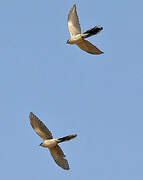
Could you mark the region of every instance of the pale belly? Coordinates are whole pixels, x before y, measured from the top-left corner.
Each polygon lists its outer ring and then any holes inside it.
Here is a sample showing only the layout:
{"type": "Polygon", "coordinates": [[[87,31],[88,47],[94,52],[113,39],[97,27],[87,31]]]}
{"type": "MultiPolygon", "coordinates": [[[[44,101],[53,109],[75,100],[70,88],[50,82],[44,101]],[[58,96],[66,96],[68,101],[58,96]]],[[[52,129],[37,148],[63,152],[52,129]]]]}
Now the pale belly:
{"type": "Polygon", "coordinates": [[[56,139],[49,139],[51,140],[46,140],[44,141],[42,146],[46,148],[51,148],[57,145],[57,143],[56,139]]]}
{"type": "Polygon", "coordinates": [[[76,35],[76,36],[71,38],[70,40],[70,44],[77,44],[83,40],[82,36],[81,38],[81,33],[80,35],[76,35]]]}

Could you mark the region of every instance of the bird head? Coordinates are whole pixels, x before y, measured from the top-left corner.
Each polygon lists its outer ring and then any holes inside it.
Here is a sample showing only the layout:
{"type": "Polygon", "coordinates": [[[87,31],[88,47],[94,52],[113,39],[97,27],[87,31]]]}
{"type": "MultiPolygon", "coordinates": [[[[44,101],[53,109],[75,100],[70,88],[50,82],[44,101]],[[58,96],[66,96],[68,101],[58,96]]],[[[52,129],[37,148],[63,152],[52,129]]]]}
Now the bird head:
{"type": "Polygon", "coordinates": [[[67,40],[66,44],[70,44],[70,40],[67,40]]]}

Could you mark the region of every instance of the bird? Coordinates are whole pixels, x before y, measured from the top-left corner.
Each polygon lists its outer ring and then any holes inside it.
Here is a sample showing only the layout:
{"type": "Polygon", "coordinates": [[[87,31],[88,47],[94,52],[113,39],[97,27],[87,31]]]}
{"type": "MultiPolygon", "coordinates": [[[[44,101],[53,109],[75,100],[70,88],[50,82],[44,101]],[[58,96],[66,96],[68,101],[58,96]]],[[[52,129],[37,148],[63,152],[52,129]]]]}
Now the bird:
{"type": "Polygon", "coordinates": [[[49,129],[46,126],[34,113],[30,112],[29,116],[30,122],[32,127],[35,131],[43,140],[43,142],[39,145],[45,148],[48,148],[54,160],[57,164],[58,165],[65,170],[69,170],[70,169],[69,166],[68,161],[66,160],[64,152],[62,150],[58,144],[65,141],[68,141],[76,137],[77,135],[78,134],[74,134],[60,138],[53,138],[53,136],[49,129]]]}
{"type": "Polygon", "coordinates": [[[90,29],[83,33],[81,33],[81,29],[77,13],[76,8],[76,4],[74,4],[72,8],[70,10],[68,16],[68,29],[70,33],[71,38],[67,41],[67,44],[75,44],[80,48],[88,53],[93,54],[100,55],[98,54],[103,54],[103,52],[96,47],[96,46],[89,42],[90,41],[85,40],[85,38],[87,38],[91,36],[95,35],[101,31],[102,29],[103,31],[103,27],[97,26],[94,27],[90,29]]]}

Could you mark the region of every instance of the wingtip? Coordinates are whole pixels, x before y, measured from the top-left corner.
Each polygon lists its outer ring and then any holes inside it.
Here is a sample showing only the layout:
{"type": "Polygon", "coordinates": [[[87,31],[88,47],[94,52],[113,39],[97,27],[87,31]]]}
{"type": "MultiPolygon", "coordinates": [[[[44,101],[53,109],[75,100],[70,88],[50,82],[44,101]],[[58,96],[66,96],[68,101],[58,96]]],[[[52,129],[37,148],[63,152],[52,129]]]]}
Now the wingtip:
{"type": "Polygon", "coordinates": [[[33,115],[34,117],[34,113],[32,112],[29,113],[29,117],[30,119],[33,115]]]}
{"type": "Polygon", "coordinates": [[[74,4],[72,8],[73,10],[76,9],[76,4],[74,4]]]}
{"type": "Polygon", "coordinates": [[[77,137],[77,134],[73,134],[72,136],[71,134],[72,139],[77,137]]]}
{"type": "Polygon", "coordinates": [[[77,137],[77,134],[73,134],[74,137],[77,137]]]}
{"type": "Polygon", "coordinates": [[[65,167],[62,169],[66,170],[70,170],[70,169],[69,165],[68,167],[65,167]]]}
{"type": "Polygon", "coordinates": [[[101,51],[102,52],[96,53],[94,54],[96,55],[100,55],[105,53],[101,51]]]}
{"type": "Polygon", "coordinates": [[[70,168],[62,168],[65,170],[70,170],[70,168]]]}
{"type": "Polygon", "coordinates": [[[76,135],[78,134],[73,134],[68,136],[72,137],[70,138],[72,139],[78,136],[76,135]]]}
{"type": "Polygon", "coordinates": [[[29,115],[30,116],[34,113],[30,112],[29,115]]]}
{"type": "Polygon", "coordinates": [[[72,12],[73,14],[75,10],[76,12],[76,4],[74,4],[70,10],[68,16],[68,20],[70,15],[72,12]]]}

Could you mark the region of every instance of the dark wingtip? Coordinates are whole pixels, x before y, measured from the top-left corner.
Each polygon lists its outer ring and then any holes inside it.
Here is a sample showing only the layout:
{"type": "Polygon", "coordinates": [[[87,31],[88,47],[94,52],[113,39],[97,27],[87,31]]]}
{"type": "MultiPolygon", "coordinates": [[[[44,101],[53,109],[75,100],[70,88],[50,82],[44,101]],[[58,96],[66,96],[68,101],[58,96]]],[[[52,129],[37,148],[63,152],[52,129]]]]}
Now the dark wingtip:
{"type": "Polygon", "coordinates": [[[32,112],[29,113],[29,117],[31,120],[34,116],[35,118],[35,114],[32,112]]]}
{"type": "Polygon", "coordinates": [[[78,134],[73,134],[68,136],[72,139],[78,136],[76,135],[78,134]]]}
{"type": "Polygon", "coordinates": [[[97,54],[95,55],[100,55],[105,53],[101,51],[101,52],[97,54]]]}
{"type": "Polygon", "coordinates": [[[73,10],[76,9],[76,4],[73,5],[73,10]]]}
{"type": "Polygon", "coordinates": [[[31,111],[29,114],[29,118],[34,115],[31,111]]]}
{"type": "Polygon", "coordinates": [[[68,167],[62,169],[66,170],[70,170],[69,165],[68,167]]]}
{"type": "Polygon", "coordinates": [[[30,116],[28,117],[35,116],[33,112],[30,112],[29,115],[30,116]]]}
{"type": "Polygon", "coordinates": [[[73,134],[73,137],[77,137],[77,134],[73,134]]]}

